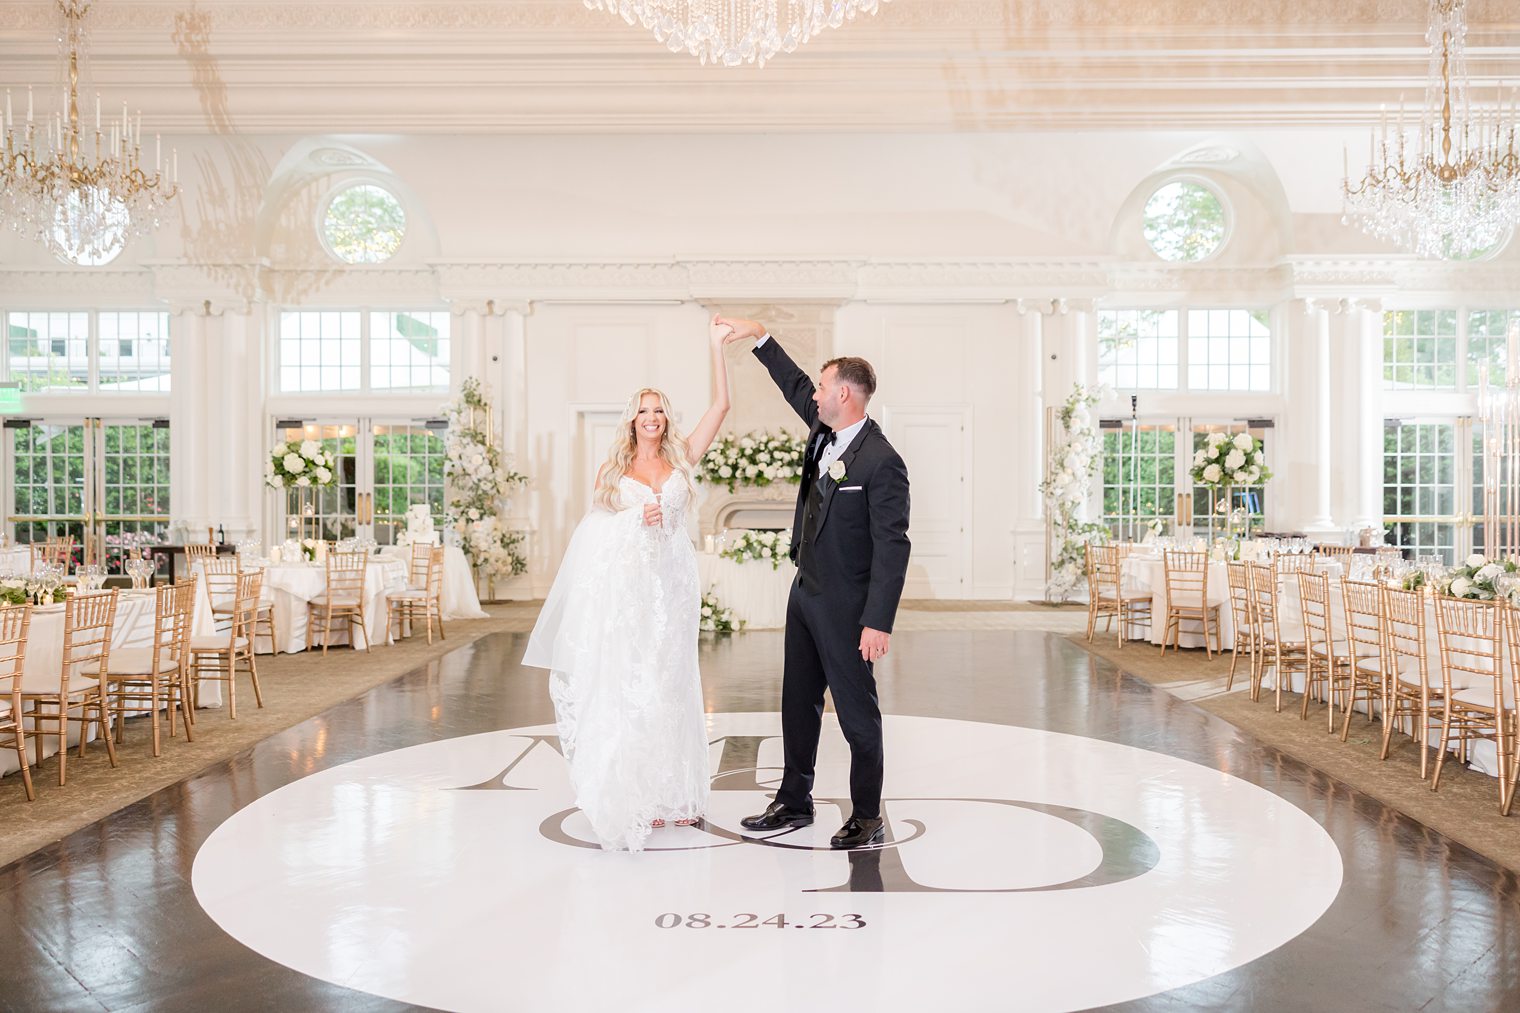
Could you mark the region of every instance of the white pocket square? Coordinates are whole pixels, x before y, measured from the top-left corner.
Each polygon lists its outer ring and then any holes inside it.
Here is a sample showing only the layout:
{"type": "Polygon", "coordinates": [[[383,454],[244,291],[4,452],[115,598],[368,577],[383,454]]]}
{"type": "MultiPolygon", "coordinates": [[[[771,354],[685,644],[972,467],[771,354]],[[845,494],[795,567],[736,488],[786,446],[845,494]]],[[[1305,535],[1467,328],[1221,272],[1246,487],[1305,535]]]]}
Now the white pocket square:
{"type": "Polygon", "coordinates": [[[841,486],[836,490],[841,493],[852,492],[858,492],[863,491],[863,486],[841,486]]]}

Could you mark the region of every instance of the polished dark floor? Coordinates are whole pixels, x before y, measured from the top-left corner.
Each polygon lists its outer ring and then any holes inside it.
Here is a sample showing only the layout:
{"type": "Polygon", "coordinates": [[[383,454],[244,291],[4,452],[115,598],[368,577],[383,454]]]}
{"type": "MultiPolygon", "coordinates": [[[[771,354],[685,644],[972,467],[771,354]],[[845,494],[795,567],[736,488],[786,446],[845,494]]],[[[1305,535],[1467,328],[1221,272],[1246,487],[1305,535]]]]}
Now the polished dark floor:
{"type": "MultiPolygon", "coordinates": [[[[1089,736],[1176,756],[1255,782],[1307,812],[1336,842],[1346,867],[1341,892],[1324,916],[1301,936],[1249,964],[1185,988],[1124,1005],[1122,1009],[1405,1010],[1520,1010],[1520,890],[1513,875],[1323,775],[1253,741],[1230,725],[1114,669],[1053,634],[1002,631],[903,633],[879,671],[883,705],[889,713],[1000,722],[1089,736]]],[[[517,668],[526,637],[502,633],[456,651],[429,667],[333,709],[179,785],[166,789],[0,871],[0,1010],[359,1010],[399,1008],[396,1003],[308,978],[249,951],[205,916],[190,889],[190,869],[198,848],[221,822],[254,799],[315,771],[416,743],[553,720],[541,672],[517,668]]],[[[702,645],[710,710],[771,712],[778,704],[781,634],[758,632],[702,645]]],[[[1293,889],[1295,855],[1261,853],[1260,866],[1293,889]]],[[[1104,973],[1096,953],[1090,973],[1104,973]]]]}

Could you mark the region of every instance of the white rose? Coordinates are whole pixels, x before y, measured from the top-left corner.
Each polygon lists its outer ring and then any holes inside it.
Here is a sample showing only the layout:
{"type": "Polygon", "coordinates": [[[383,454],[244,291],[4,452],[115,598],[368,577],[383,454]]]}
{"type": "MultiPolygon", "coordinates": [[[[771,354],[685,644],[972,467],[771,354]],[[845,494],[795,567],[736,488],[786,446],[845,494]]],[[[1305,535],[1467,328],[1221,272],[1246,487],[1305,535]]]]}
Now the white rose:
{"type": "Polygon", "coordinates": [[[765,558],[770,558],[772,554],[772,550],[768,547],[762,547],[760,551],[761,556],[765,558]]]}
{"type": "Polygon", "coordinates": [[[1235,471],[1232,477],[1232,481],[1236,484],[1243,485],[1248,483],[1248,474],[1243,471],[1235,471]]]}
{"type": "Polygon", "coordinates": [[[1245,463],[1245,456],[1237,449],[1230,452],[1225,459],[1225,467],[1231,470],[1237,470],[1243,467],[1245,463]]]}
{"type": "Polygon", "coordinates": [[[317,467],[314,472],[316,479],[319,484],[326,484],[331,481],[332,475],[331,471],[324,467],[317,467]]]}
{"type": "Polygon", "coordinates": [[[1203,478],[1205,482],[1212,483],[1218,482],[1223,474],[1218,464],[1211,464],[1203,469],[1203,478]]]}
{"type": "Polygon", "coordinates": [[[1261,469],[1254,465],[1246,471],[1247,479],[1246,484],[1255,484],[1259,481],[1261,474],[1261,469]]]}
{"type": "Polygon", "coordinates": [[[755,445],[755,441],[749,437],[745,437],[739,441],[739,445],[742,449],[747,450],[753,449],[755,445]]]}
{"type": "Polygon", "coordinates": [[[295,485],[299,487],[308,487],[312,484],[310,478],[306,476],[301,476],[295,480],[295,485]]]}
{"type": "Polygon", "coordinates": [[[1224,442],[1226,438],[1224,434],[1219,432],[1210,432],[1207,437],[1207,443],[1211,446],[1215,447],[1224,442]]]}
{"type": "Polygon", "coordinates": [[[1242,452],[1247,452],[1251,451],[1254,445],[1254,439],[1248,433],[1240,433],[1235,436],[1233,440],[1233,444],[1236,449],[1242,452]]]}
{"type": "Polygon", "coordinates": [[[1475,553],[1466,558],[1465,565],[1470,568],[1477,569],[1483,567],[1487,562],[1486,558],[1483,554],[1475,553]]]}
{"type": "Polygon", "coordinates": [[[1253,454],[1253,463],[1257,465],[1264,465],[1265,462],[1264,453],[1259,451],[1253,454]]]}
{"type": "Polygon", "coordinates": [[[724,465],[719,468],[719,476],[723,478],[728,478],[733,476],[733,470],[729,465],[724,465]]]}
{"type": "Polygon", "coordinates": [[[1476,580],[1491,581],[1503,572],[1503,568],[1496,563],[1489,563],[1479,568],[1475,576],[1476,580]]]}
{"type": "Polygon", "coordinates": [[[300,444],[299,451],[302,456],[314,460],[320,459],[323,452],[322,445],[317,440],[305,440],[300,444]]]}
{"type": "Polygon", "coordinates": [[[304,470],[306,466],[305,460],[297,454],[292,453],[286,455],[283,459],[283,465],[288,472],[297,474],[304,470]]]}
{"type": "Polygon", "coordinates": [[[1205,452],[1201,449],[1196,451],[1194,457],[1194,466],[1201,466],[1204,462],[1206,458],[1205,452]]]}
{"type": "Polygon", "coordinates": [[[1208,459],[1217,459],[1219,455],[1219,449],[1217,445],[1210,445],[1207,449],[1206,453],[1208,459]]]}
{"type": "Polygon", "coordinates": [[[758,474],[759,468],[754,465],[748,465],[745,469],[745,473],[746,477],[753,477],[758,474]]]}
{"type": "Polygon", "coordinates": [[[270,474],[267,478],[268,485],[272,488],[281,488],[285,485],[283,481],[278,475],[270,474]]]}
{"type": "Polygon", "coordinates": [[[1456,597],[1464,597],[1473,587],[1472,583],[1467,577],[1459,577],[1451,582],[1450,589],[1450,595],[1456,597]]]}

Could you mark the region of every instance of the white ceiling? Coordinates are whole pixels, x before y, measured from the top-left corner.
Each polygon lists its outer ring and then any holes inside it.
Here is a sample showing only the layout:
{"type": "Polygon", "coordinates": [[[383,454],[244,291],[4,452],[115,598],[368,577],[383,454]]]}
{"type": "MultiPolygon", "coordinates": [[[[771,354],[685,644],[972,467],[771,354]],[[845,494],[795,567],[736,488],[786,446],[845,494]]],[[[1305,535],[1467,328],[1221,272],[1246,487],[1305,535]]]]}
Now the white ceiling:
{"type": "MultiPolygon", "coordinates": [[[[714,68],[666,51],[642,30],[571,0],[428,3],[279,0],[96,0],[91,15],[91,89],[144,110],[153,130],[169,133],[429,133],[686,131],[995,130],[1026,128],[1222,128],[1364,124],[1406,92],[1412,101],[1424,84],[1426,0],[892,0],[878,16],[846,25],[765,67],[714,68]]],[[[61,82],[54,0],[0,1],[0,90],[61,82]]],[[[1471,70],[1476,82],[1520,81],[1520,0],[1469,0],[1471,70]]]]}

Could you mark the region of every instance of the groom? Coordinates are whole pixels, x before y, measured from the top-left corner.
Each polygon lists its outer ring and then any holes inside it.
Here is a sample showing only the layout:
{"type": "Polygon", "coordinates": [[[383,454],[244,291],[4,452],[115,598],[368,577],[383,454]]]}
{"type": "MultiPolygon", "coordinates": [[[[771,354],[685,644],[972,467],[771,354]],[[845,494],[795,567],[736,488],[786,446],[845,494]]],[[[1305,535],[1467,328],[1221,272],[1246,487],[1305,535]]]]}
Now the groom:
{"type": "Polygon", "coordinates": [[[810,427],[789,555],[798,568],[787,606],[782,711],[785,772],[774,802],[761,814],[741,820],[744,829],[763,831],[811,825],[815,815],[811,796],[826,687],[831,692],[843,733],[851,749],[851,817],[831,840],[833,848],[849,849],[883,842],[885,833],[881,810],[883,774],[882,724],[873,672],[874,663],[886,654],[909,559],[909,482],[904,462],[865,411],[877,385],[873,369],[863,358],[843,357],[824,363],[817,387],[758,322],[719,317],[715,323],[732,327],[728,342],[757,337],[755,352],[790,405],[810,427]]]}

